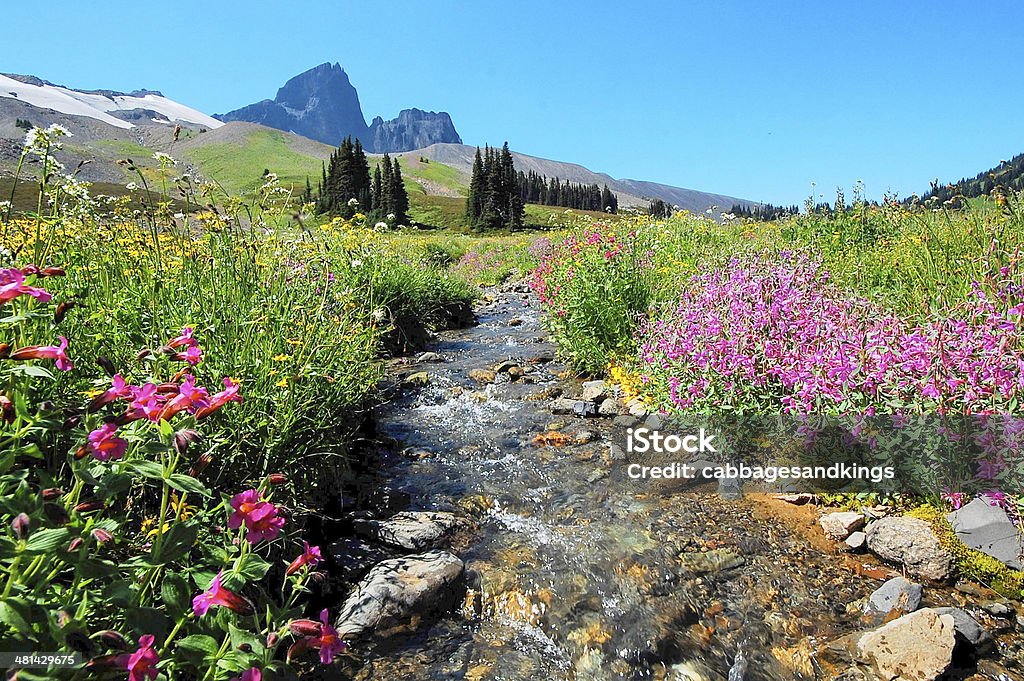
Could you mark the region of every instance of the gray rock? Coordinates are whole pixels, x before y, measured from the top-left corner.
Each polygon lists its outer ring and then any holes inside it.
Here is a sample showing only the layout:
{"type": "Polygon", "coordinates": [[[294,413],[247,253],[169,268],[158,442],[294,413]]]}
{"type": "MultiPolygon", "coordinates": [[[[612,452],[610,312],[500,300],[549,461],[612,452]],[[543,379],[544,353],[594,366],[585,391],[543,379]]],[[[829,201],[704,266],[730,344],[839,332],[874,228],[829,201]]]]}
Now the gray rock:
{"type": "Polygon", "coordinates": [[[850,550],[854,552],[860,552],[866,549],[867,541],[867,536],[865,532],[861,531],[857,531],[850,534],[850,536],[846,538],[845,543],[850,550]]]}
{"type": "Polygon", "coordinates": [[[981,608],[986,612],[993,617],[1003,619],[1011,619],[1015,614],[1014,609],[1009,605],[1005,603],[995,602],[981,604],[981,608]]]}
{"type": "Polygon", "coordinates": [[[598,414],[604,416],[616,416],[628,414],[628,409],[618,398],[606,398],[599,403],[598,410],[598,414]]]}
{"type": "Polygon", "coordinates": [[[635,400],[628,404],[628,411],[630,415],[637,417],[644,417],[647,413],[647,407],[641,400],[635,400]]]}
{"type": "Polygon", "coordinates": [[[553,414],[560,415],[570,414],[574,413],[576,403],[580,401],[567,398],[556,398],[551,404],[550,409],[553,414]]]}
{"type": "Polygon", "coordinates": [[[597,415],[597,403],[578,400],[574,402],[572,413],[577,416],[585,417],[597,415]]]}
{"type": "Polygon", "coordinates": [[[873,631],[863,634],[856,643],[856,652],[860,660],[871,665],[881,678],[893,681],[935,681],[951,667],[956,641],[955,621],[952,615],[939,613],[932,609],[923,609],[894,620],[873,631]]]}
{"type": "Polygon", "coordinates": [[[907,580],[902,577],[896,577],[886,582],[870,596],[863,609],[866,613],[878,615],[887,615],[894,610],[903,615],[916,611],[920,606],[923,590],[921,585],[907,580]]]}
{"type": "Polygon", "coordinates": [[[434,547],[462,523],[453,513],[422,511],[400,512],[385,521],[371,520],[357,520],[354,525],[357,532],[370,536],[384,543],[404,549],[418,551],[434,547]]]}
{"type": "Polygon", "coordinates": [[[999,560],[1014,570],[1024,569],[1020,556],[1024,550],[1024,537],[1003,508],[991,505],[983,498],[978,498],[946,516],[959,537],[965,544],[999,560]]]}
{"type": "Polygon", "coordinates": [[[911,575],[936,581],[947,581],[954,575],[953,557],[941,546],[927,521],[910,517],[893,516],[881,519],[869,525],[866,532],[868,546],[870,550],[884,560],[904,566],[911,575]]]}
{"type": "Polygon", "coordinates": [[[416,362],[427,362],[432,363],[441,362],[445,361],[443,357],[437,353],[433,352],[424,352],[419,354],[416,358],[416,362]]]}
{"type": "Polygon", "coordinates": [[[743,556],[729,549],[716,549],[701,553],[689,554],[684,554],[679,557],[684,572],[697,573],[715,573],[743,566],[746,561],[743,556]]]}
{"type": "Polygon", "coordinates": [[[601,380],[596,380],[583,383],[583,389],[581,399],[592,402],[599,402],[607,397],[607,387],[605,381],[601,380]]]}
{"type": "Polygon", "coordinates": [[[647,416],[644,422],[644,426],[652,430],[658,430],[662,428],[663,424],[661,417],[656,414],[652,414],[647,416]]]}
{"type": "Polygon", "coordinates": [[[609,459],[616,461],[621,461],[626,459],[625,453],[619,446],[612,444],[609,447],[609,459]]]}
{"type": "Polygon", "coordinates": [[[636,426],[637,422],[637,418],[633,416],[621,415],[614,418],[612,422],[612,426],[618,428],[630,428],[636,426]]]}
{"type": "Polygon", "coordinates": [[[865,520],[863,516],[859,513],[853,512],[835,512],[824,515],[819,522],[827,537],[837,541],[844,540],[853,532],[864,526],[865,520]]]}
{"type": "Polygon", "coordinates": [[[359,583],[343,605],[337,620],[336,629],[343,638],[353,638],[403,621],[414,615],[427,614],[437,607],[440,597],[452,588],[464,573],[464,562],[455,555],[444,551],[432,551],[384,561],[374,567],[359,583]]]}
{"type": "Polygon", "coordinates": [[[962,609],[950,607],[934,608],[939,614],[947,614],[953,617],[955,629],[958,638],[967,643],[977,652],[982,654],[991,650],[994,644],[994,637],[968,613],[962,609]]]}

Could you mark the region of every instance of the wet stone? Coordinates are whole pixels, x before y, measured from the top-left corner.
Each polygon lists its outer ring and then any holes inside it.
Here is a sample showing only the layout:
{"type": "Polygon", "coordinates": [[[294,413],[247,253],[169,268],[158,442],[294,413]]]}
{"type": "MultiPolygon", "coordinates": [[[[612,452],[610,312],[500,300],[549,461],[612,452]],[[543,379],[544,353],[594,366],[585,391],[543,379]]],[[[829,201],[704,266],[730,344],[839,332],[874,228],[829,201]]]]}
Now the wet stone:
{"type": "Polygon", "coordinates": [[[860,513],[852,512],[837,512],[827,514],[820,519],[819,523],[828,538],[837,541],[845,540],[850,534],[864,526],[864,518],[860,513]]]}
{"type": "Polygon", "coordinates": [[[416,362],[423,363],[432,363],[443,362],[444,358],[439,354],[435,352],[431,352],[427,351],[419,354],[416,358],[416,362]]]}
{"type": "Polygon", "coordinates": [[[452,513],[423,511],[410,511],[399,513],[384,521],[372,520],[357,520],[354,524],[356,531],[390,545],[409,550],[421,550],[434,547],[462,524],[452,513]]]}
{"type": "Polygon", "coordinates": [[[856,646],[858,657],[871,665],[882,678],[906,681],[935,681],[951,667],[956,642],[954,618],[948,614],[941,614],[932,609],[924,609],[901,617],[860,637],[856,646]]]}
{"type": "Polygon", "coordinates": [[[869,549],[884,560],[904,566],[910,574],[926,579],[937,581],[945,581],[950,579],[954,572],[952,557],[941,545],[926,521],[910,517],[887,517],[868,525],[867,538],[869,549]]]}
{"type": "Polygon", "coordinates": [[[994,643],[993,636],[968,613],[962,609],[950,607],[935,608],[936,613],[952,616],[957,637],[971,647],[976,654],[983,654],[989,651],[994,643]]]}
{"type": "Polygon", "coordinates": [[[870,596],[864,608],[866,613],[878,615],[888,615],[894,611],[903,614],[914,612],[920,607],[923,590],[921,585],[909,581],[902,577],[896,577],[886,582],[870,596]]]}

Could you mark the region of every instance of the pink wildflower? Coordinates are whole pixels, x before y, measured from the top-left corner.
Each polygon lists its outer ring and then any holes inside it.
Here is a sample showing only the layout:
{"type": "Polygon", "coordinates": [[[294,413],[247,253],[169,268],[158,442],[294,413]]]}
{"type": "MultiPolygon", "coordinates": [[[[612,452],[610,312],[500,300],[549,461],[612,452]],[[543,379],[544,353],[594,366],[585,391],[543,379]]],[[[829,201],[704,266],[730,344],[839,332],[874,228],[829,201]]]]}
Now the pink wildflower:
{"type": "Polygon", "coordinates": [[[113,423],[107,423],[98,429],[91,431],[88,437],[88,449],[90,454],[99,461],[105,462],[119,459],[123,457],[128,445],[127,441],[122,438],[115,437],[118,427],[113,423]]]}
{"type": "Polygon", "coordinates": [[[252,607],[246,599],[222,586],[221,581],[222,571],[213,578],[208,589],[204,592],[194,597],[192,602],[193,606],[193,612],[199,617],[204,616],[212,606],[222,606],[241,614],[248,614],[252,613],[252,607]]]}
{"type": "Polygon", "coordinates": [[[59,345],[55,346],[28,346],[15,351],[10,355],[10,359],[15,360],[44,359],[51,359],[56,361],[56,367],[62,371],[70,371],[74,367],[73,363],[67,356],[66,351],[68,347],[68,340],[63,336],[59,336],[59,345]]]}

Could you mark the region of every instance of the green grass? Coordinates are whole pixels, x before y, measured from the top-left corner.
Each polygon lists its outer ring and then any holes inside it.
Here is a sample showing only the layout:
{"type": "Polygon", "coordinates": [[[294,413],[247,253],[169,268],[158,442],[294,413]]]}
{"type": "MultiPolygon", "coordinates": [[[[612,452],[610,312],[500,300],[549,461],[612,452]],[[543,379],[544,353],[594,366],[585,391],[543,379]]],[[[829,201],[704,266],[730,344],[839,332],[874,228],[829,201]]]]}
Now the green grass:
{"type": "Polygon", "coordinates": [[[218,143],[190,149],[182,155],[199,166],[204,176],[221,184],[228,192],[235,193],[252,189],[260,184],[264,169],[276,174],[284,187],[291,186],[294,191],[301,192],[308,177],[314,187],[321,174],[322,159],[297,152],[290,146],[288,133],[272,130],[258,130],[250,133],[242,144],[228,143],[218,143]]]}
{"type": "Polygon", "coordinates": [[[468,190],[468,179],[465,174],[453,167],[433,161],[421,162],[415,152],[399,156],[403,179],[410,180],[425,181],[458,193],[461,196],[465,196],[468,190]]]}

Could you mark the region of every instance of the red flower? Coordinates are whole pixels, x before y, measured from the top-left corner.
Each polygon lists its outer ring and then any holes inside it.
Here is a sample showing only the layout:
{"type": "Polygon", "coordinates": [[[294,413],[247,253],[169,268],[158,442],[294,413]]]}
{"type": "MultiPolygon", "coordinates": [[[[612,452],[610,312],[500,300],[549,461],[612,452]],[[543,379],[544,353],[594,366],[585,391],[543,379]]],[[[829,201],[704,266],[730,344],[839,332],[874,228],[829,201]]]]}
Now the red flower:
{"type": "Polygon", "coordinates": [[[123,399],[134,398],[137,388],[128,384],[120,374],[115,374],[112,378],[112,386],[99,396],[92,401],[89,406],[89,411],[96,411],[117,399],[123,399]]]}
{"type": "Polygon", "coordinates": [[[56,361],[57,368],[62,371],[68,371],[74,368],[73,362],[68,359],[66,352],[69,343],[64,336],[59,336],[59,345],[55,346],[28,346],[15,351],[10,355],[10,359],[15,360],[44,359],[51,359],[56,361]]]}
{"type": "Polygon", "coordinates": [[[262,673],[260,669],[254,667],[245,671],[238,677],[233,677],[230,681],[262,681],[262,673]]]}
{"type": "Polygon", "coordinates": [[[193,366],[197,365],[202,360],[203,352],[199,346],[195,345],[189,347],[183,352],[179,352],[174,355],[174,359],[178,361],[183,361],[193,366]]]}
{"type": "Polygon", "coordinates": [[[209,405],[207,388],[195,386],[195,378],[190,374],[185,376],[181,384],[178,388],[178,394],[169,401],[159,414],[159,419],[168,420],[181,411],[185,410],[193,414],[209,405]]]}
{"type": "Polygon", "coordinates": [[[245,598],[221,586],[221,571],[213,579],[207,590],[193,598],[193,610],[196,616],[204,616],[212,606],[224,606],[235,612],[242,614],[251,614],[253,608],[245,598]]]}
{"type": "Polygon", "coordinates": [[[121,655],[116,658],[117,665],[129,671],[128,681],[143,681],[156,679],[159,673],[155,665],[161,660],[153,647],[155,639],[153,635],[147,634],[139,638],[139,647],[134,653],[121,655]]]}
{"type": "Polygon", "coordinates": [[[293,560],[286,571],[286,575],[292,575],[306,565],[313,566],[318,565],[323,559],[319,546],[311,546],[307,541],[303,541],[304,549],[303,553],[293,560]]]}

